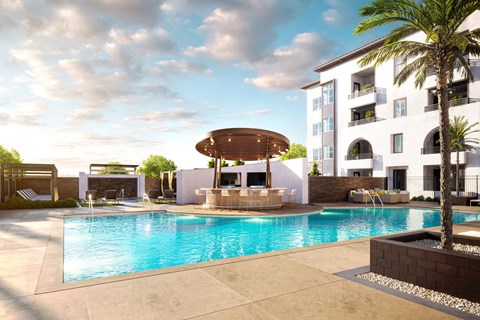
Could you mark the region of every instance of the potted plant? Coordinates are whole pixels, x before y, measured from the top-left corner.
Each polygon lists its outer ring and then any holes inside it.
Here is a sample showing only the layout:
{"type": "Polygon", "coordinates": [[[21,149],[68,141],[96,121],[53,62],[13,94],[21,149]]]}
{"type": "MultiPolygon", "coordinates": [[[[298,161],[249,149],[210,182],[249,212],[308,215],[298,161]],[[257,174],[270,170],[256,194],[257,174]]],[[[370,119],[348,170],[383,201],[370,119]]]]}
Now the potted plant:
{"type": "Polygon", "coordinates": [[[358,160],[359,156],[359,152],[358,148],[355,147],[351,149],[349,153],[350,154],[350,158],[353,159],[358,160]]]}
{"type": "Polygon", "coordinates": [[[371,83],[365,83],[367,84],[363,84],[362,89],[362,91],[368,91],[368,90],[373,88],[375,86],[371,83]]]}
{"type": "Polygon", "coordinates": [[[373,110],[369,110],[367,111],[366,111],[365,115],[365,119],[367,119],[371,121],[375,118],[375,111],[373,110]]]}

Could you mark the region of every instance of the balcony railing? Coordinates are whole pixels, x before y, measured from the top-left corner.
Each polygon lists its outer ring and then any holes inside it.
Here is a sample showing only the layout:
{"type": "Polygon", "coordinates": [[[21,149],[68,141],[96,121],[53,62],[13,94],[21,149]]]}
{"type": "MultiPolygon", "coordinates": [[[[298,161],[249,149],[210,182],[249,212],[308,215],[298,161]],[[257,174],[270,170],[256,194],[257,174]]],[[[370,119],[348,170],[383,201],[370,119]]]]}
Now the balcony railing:
{"type": "Polygon", "coordinates": [[[349,100],[354,99],[368,94],[378,91],[376,90],[377,88],[375,87],[371,87],[369,88],[363,89],[359,91],[352,92],[352,94],[348,96],[348,98],[349,100]]]}
{"type": "Polygon", "coordinates": [[[374,157],[374,153],[370,153],[372,152],[368,153],[362,153],[355,155],[347,155],[345,156],[345,160],[354,160],[369,159],[373,159],[374,157]]]}
{"type": "MultiPolygon", "coordinates": [[[[464,105],[472,103],[479,102],[480,100],[479,98],[462,98],[460,99],[450,100],[450,107],[454,107],[462,105],[464,105]]],[[[424,107],[424,112],[428,112],[438,110],[438,104],[433,104],[424,107]]]]}
{"type": "Polygon", "coordinates": [[[352,121],[348,123],[348,125],[349,127],[361,125],[369,123],[381,121],[385,120],[384,118],[372,117],[373,118],[368,118],[352,121]]]}
{"type": "MultiPolygon", "coordinates": [[[[421,154],[439,154],[440,152],[440,147],[439,146],[435,147],[421,148],[421,154]]],[[[451,152],[455,152],[457,151],[452,149],[451,152]]],[[[466,151],[462,149],[460,152],[466,151]]]]}

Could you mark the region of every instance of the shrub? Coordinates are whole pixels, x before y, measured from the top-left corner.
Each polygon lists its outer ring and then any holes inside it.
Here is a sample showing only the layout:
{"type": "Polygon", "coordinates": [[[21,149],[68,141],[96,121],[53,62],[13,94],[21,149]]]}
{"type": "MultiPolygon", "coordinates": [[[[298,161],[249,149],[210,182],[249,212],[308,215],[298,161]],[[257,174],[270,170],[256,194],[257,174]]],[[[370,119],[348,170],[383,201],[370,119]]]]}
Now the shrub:
{"type": "Polygon", "coordinates": [[[418,201],[418,197],[417,196],[413,196],[411,199],[411,201],[418,201]]]}
{"type": "Polygon", "coordinates": [[[425,199],[423,195],[421,195],[417,197],[417,201],[424,201],[425,199]]]}
{"type": "Polygon", "coordinates": [[[429,196],[428,195],[425,199],[425,201],[427,201],[432,202],[433,200],[434,199],[429,196]]]}
{"type": "Polygon", "coordinates": [[[61,200],[55,201],[36,201],[26,200],[19,197],[15,197],[10,199],[4,203],[0,203],[0,210],[30,209],[51,208],[65,208],[76,207],[79,205],[75,199],[69,198],[61,200]]]}

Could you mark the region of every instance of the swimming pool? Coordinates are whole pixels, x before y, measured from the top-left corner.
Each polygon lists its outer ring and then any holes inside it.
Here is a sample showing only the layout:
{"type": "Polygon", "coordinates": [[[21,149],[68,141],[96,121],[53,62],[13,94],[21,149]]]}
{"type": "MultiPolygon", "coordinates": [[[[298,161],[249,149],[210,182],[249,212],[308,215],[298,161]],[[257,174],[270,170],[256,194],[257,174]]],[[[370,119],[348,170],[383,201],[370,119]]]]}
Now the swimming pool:
{"type": "MultiPolygon", "coordinates": [[[[327,243],[436,226],[440,225],[440,215],[438,210],[402,208],[385,209],[379,208],[360,208],[358,209],[327,209],[320,213],[304,215],[268,217],[214,217],[158,213],[150,214],[116,215],[85,217],[64,217],[64,282],[103,277],[201,262],[327,243]]],[[[480,214],[454,212],[454,223],[480,220],[480,214]]]]}

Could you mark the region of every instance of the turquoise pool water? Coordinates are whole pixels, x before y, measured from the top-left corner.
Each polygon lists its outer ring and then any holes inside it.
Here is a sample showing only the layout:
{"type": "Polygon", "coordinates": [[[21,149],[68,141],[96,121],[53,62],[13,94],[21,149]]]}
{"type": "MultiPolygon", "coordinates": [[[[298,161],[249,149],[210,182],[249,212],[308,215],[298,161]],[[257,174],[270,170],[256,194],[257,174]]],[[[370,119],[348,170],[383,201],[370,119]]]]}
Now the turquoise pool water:
{"type": "MultiPolygon", "coordinates": [[[[152,214],[116,215],[85,217],[65,217],[64,222],[64,281],[67,282],[122,274],[254,254],[372,236],[441,225],[439,211],[435,210],[400,208],[389,209],[373,208],[361,208],[359,209],[329,209],[319,213],[296,216],[268,217],[212,217],[156,213],[152,214]]],[[[480,214],[454,212],[454,223],[480,220],[480,214]]]]}

